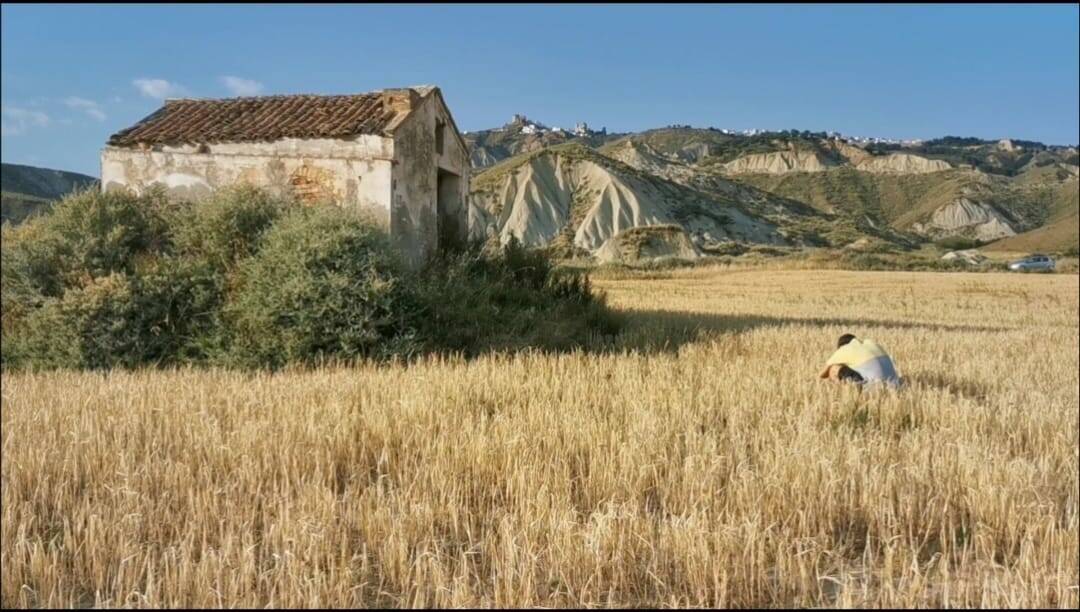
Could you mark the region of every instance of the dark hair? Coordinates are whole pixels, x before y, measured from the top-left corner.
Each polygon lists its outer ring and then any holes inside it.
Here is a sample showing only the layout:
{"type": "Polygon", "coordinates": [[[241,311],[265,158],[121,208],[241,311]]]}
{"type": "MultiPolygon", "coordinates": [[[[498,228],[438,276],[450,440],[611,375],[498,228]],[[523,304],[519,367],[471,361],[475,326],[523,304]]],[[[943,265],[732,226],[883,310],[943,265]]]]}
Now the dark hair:
{"type": "Polygon", "coordinates": [[[848,333],[843,335],[839,337],[837,348],[842,347],[850,342],[856,338],[853,334],[848,333]]]}

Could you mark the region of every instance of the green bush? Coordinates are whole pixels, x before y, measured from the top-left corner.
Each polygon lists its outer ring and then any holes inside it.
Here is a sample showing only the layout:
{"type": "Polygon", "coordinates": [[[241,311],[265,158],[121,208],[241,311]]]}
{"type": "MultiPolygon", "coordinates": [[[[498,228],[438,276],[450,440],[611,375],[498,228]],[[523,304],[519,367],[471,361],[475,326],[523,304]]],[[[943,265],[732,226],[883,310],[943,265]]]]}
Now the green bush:
{"type": "MultiPolygon", "coordinates": [[[[2,329],[6,332],[19,324],[28,313],[41,305],[45,297],[41,286],[59,284],[59,280],[54,280],[52,270],[62,264],[61,260],[50,257],[49,252],[55,250],[42,243],[43,232],[39,231],[40,225],[29,223],[14,227],[5,224],[0,231],[0,316],[2,320],[2,329]]],[[[61,294],[62,290],[57,289],[54,293],[61,294]]]]}
{"type": "MultiPolygon", "coordinates": [[[[186,325],[182,312],[169,313],[166,309],[179,307],[174,295],[190,285],[181,277],[190,267],[184,259],[157,265],[172,247],[169,220],[177,216],[170,210],[175,208],[158,189],[140,197],[127,192],[102,193],[89,189],[71,195],[58,202],[52,211],[3,233],[2,279],[4,368],[21,364],[36,367],[109,367],[173,359],[172,343],[176,337],[174,327],[186,325]]],[[[201,285],[211,284],[208,279],[201,279],[201,285]]]]}
{"type": "Polygon", "coordinates": [[[184,261],[164,260],[136,277],[118,271],[92,279],[83,286],[70,289],[60,298],[47,298],[36,308],[27,313],[19,325],[4,334],[4,367],[20,365],[42,368],[64,367],[85,368],[133,367],[146,364],[166,364],[197,360],[206,356],[215,331],[215,311],[220,307],[221,293],[217,276],[208,270],[184,261]]]}
{"type": "Polygon", "coordinates": [[[950,236],[935,241],[935,245],[945,250],[951,251],[956,250],[964,250],[977,248],[983,245],[981,241],[974,239],[957,236],[950,236]]]}
{"type": "Polygon", "coordinates": [[[839,254],[837,261],[842,269],[870,271],[895,271],[978,272],[1001,271],[1005,269],[1004,264],[989,262],[985,262],[979,265],[970,265],[961,260],[945,260],[935,257],[925,257],[909,254],[889,255],[855,252],[846,252],[839,254]]]}
{"type": "Polygon", "coordinates": [[[513,239],[507,245],[484,252],[477,244],[461,253],[444,254],[415,276],[412,284],[419,307],[415,312],[414,325],[426,343],[426,350],[460,352],[470,356],[486,350],[505,350],[532,347],[551,350],[567,349],[594,338],[611,335],[617,332],[621,322],[605,307],[603,297],[595,295],[586,276],[573,271],[555,271],[549,259],[540,252],[526,249],[513,239]]]}
{"type": "Polygon", "coordinates": [[[216,267],[224,269],[231,268],[242,259],[255,253],[264,234],[287,209],[291,202],[270,196],[267,192],[248,186],[239,186],[218,192],[194,205],[175,212],[172,224],[176,249],[185,255],[200,257],[216,267]]]}
{"type": "Polygon", "coordinates": [[[442,254],[420,271],[404,270],[385,233],[354,212],[332,206],[301,207],[250,188],[236,188],[194,203],[170,204],[159,190],[146,195],[83,193],[67,198],[51,213],[3,231],[3,279],[2,364],[4,368],[101,368],[194,363],[273,368],[287,365],[374,358],[408,357],[419,352],[457,352],[472,355],[487,350],[533,347],[559,349],[583,345],[595,337],[614,333],[618,324],[582,276],[557,272],[543,255],[514,244],[485,251],[477,247],[442,254]]]}
{"type": "Polygon", "coordinates": [[[125,191],[101,193],[93,189],[73,194],[58,202],[51,213],[38,219],[41,234],[35,239],[23,241],[23,247],[29,255],[33,282],[47,295],[59,295],[64,287],[117,272],[132,272],[138,255],[162,251],[168,247],[169,235],[166,214],[170,205],[160,190],[140,197],[125,191]]]}
{"type": "Polygon", "coordinates": [[[708,255],[717,256],[738,256],[747,252],[750,248],[745,244],[734,241],[707,244],[702,247],[702,251],[708,255]]]}
{"type": "Polygon", "coordinates": [[[308,362],[321,359],[378,356],[408,352],[407,311],[411,305],[401,279],[401,269],[384,234],[352,212],[333,207],[295,208],[268,231],[260,251],[240,265],[238,291],[226,306],[225,315],[233,334],[231,359],[238,365],[275,367],[294,362],[308,362]]]}
{"type": "Polygon", "coordinates": [[[198,362],[218,358],[226,349],[221,311],[226,299],[226,278],[212,265],[203,260],[178,257],[165,257],[154,261],[136,277],[135,286],[144,323],[139,329],[145,337],[154,339],[138,362],[151,361],[164,364],[198,362]]]}

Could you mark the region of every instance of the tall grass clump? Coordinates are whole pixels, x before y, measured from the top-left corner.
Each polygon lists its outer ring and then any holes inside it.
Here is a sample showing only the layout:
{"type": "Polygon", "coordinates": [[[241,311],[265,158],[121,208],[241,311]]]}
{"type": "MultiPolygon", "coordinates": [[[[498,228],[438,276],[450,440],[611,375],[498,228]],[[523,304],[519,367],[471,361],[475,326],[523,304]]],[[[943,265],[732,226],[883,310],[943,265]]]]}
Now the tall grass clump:
{"type": "Polygon", "coordinates": [[[462,352],[472,354],[491,348],[576,347],[614,329],[611,317],[584,280],[555,274],[545,258],[518,247],[443,255],[421,270],[405,270],[385,233],[354,211],[334,206],[304,207],[252,187],[235,187],[194,203],[170,202],[160,190],[146,194],[81,192],[60,201],[54,211],[3,232],[3,368],[102,368],[193,363],[250,368],[373,358],[410,357],[420,352],[462,352]]]}

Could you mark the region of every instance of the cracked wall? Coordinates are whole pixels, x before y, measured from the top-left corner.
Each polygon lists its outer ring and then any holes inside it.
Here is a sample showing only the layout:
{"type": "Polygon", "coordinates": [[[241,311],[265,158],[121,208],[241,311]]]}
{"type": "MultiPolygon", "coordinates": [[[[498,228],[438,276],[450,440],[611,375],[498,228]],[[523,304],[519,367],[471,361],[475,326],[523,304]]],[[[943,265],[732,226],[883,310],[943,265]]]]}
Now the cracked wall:
{"type": "Polygon", "coordinates": [[[180,199],[195,199],[227,185],[247,184],[263,188],[280,195],[291,193],[301,202],[329,201],[365,212],[384,228],[389,228],[392,185],[393,141],[387,137],[365,135],[352,140],[310,139],[286,139],[265,143],[226,143],[206,145],[161,146],[150,149],[107,147],[102,151],[101,164],[102,188],[106,191],[123,186],[139,193],[154,185],[162,185],[170,196],[180,199]]]}
{"type": "Polygon", "coordinates": [[[467,149],[458,135],[440,94],[415,97],[413,110],[394,130],[393,136],[362,135],[352,139],[282,139],[272,142],[171,145],[137,148],[105,146],[101,155],[102,190],[128,188],[139,194],[154,185],[161,185],[172,198],[193,200],[232,184],[250,184],[280,195],[292,194],[302,203],[328,201],[360,211],[388,231],[409,266],[416,267],[437,249],[441,233],[466,235],[469,161],[467,149]],[[436,151],[436,124],[445,124],[442,152],[436,151]]]}
{"type": "Polygon", "coordinates": [[[467,227],[467,208],[469,160],[467,149],[455,133],[449,114],[439,97],[433,95],[423,98],[415,109],[395,131],[395,161],[393,173],[393,202],[391,208],[391,235],[411,265],[417,265],[438,247],[440,223],[455,225],[464,237],[467,227]],[[441,171],[461,178],[453,188],[457,191],[457,198],[447,197],[445,182],[442,201],[448,205],[440,212],[439,176],[441,171]],[[443,150],[441,154],[436,151],[435,131],[439,122],[445,125],[443,150]]]}

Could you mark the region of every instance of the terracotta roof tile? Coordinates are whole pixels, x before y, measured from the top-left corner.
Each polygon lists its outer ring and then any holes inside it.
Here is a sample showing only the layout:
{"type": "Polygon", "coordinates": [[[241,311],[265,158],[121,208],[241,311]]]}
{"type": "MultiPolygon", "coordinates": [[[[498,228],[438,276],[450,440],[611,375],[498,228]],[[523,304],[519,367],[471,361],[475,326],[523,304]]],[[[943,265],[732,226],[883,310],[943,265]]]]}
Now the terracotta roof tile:
{"type": "Polygon", "coordinates": [[[380,134],[391,123],[396,113],[390,106],[383,92],[347,95],[291,95],[212,99],[187,99],[167,100],[163,107],[133,126],[111,136],[107,144],[118,146],[133,146],[139,144],[269,141],[287,137],[302,138],[342,138],[362,134],[380,134]]]}

